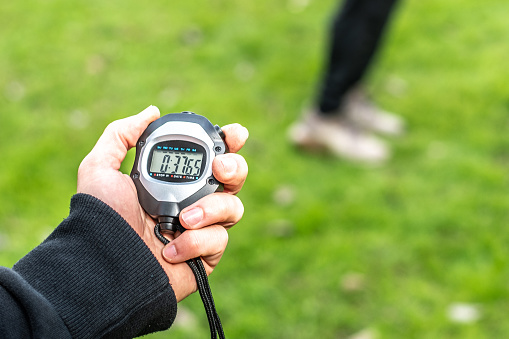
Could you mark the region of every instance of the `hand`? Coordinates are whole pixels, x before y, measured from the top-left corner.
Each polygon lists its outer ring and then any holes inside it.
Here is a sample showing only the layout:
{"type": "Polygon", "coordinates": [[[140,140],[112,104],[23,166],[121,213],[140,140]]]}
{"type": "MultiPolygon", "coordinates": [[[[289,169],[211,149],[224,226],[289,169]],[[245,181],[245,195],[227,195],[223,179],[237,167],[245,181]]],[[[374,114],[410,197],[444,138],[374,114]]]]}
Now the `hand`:
{"type": "MultiPolygon", "coordinates": [[[[247,176],[247,164],[241,156],[233,153],[224,154],[215,158],[212,166],[215,178],[224,183],[224,193],[215,193],[205,197],[182,211],[180,217],[182,225],[189,230],[165,247],[155,236],[153,232],[155,222],[143,209],[139,204],[135,185],[129,176],[120,172],[120,166],[130,148],[134,147],[138,139],[149,124],[160,116],[159,110],[153,105],[136,115],[112,122],[106,129],[92,150],[81,163],[78,172],[78,192],[92,195],[109,205],[127,221],[148,246],[167,274],[179,302],[197,289],[195,279],[185,260],[201,256],[208,274],[210,274],[219,261],[225,249],[228,237],[226,229],[237,223],[243,215],[243,205],[235,195],[241,188],[247,176]]],[[[225,140],[231,152],[236,152],[243,146],[248,136],[248,131],[237,123],[222,128],[226,136],[225,140]]]]}

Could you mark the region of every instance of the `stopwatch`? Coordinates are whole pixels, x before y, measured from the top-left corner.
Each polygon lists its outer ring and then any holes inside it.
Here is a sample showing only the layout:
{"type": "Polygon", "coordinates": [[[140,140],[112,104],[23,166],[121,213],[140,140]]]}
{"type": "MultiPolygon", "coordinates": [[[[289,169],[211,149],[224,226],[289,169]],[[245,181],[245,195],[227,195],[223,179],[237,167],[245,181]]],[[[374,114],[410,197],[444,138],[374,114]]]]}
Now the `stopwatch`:
{"type": "Polygon", "coordinates": [[[167,114],[149,124],[137,142],[135,161],[130,175],[136,187],[140,204],[149,215],[158,221],[162,230],[169,232],[175,232],[180,224],[178,218],[180,211],[205,196],[222,189],[222,184],[216,180],[212,173],[212,161],[217,155],[227,153],[227,148],[224,142],[224,135],[219,126],[212,124],[206,117],[190,112],[167,114]]]}

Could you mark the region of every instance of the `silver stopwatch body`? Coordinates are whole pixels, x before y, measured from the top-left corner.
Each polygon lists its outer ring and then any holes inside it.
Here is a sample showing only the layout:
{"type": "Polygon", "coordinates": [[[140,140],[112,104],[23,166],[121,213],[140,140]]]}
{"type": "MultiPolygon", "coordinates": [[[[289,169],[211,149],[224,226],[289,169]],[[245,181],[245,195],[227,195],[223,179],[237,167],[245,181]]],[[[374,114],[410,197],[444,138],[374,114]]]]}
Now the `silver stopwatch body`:
{"type": "Polygon", "coordinates": [[[188,112],[168,114],[151,123],[144,132],[137,142],[135,163],[131,172],[131,177],[137,188],[139,201],[144,210],[154,218],[161,220],[166,217],[177,218],[181,210],[204,196],[214,192],[222,187],[212,174],[212,162],[216,155],[225,153],[227,149],[222,137],[222,132],[218,126],[214,126],[203,116],[188,112]]]}

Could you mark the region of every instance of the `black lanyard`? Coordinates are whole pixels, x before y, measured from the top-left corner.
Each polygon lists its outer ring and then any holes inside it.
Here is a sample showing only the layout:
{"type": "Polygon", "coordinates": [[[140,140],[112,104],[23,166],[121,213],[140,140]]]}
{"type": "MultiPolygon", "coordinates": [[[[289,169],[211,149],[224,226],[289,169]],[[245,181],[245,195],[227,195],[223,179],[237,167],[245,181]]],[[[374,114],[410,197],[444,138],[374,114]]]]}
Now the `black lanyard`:
{"type": "MultiPolygon", "coordinates": [[[[220,319],[215,307],[215,305],[205,269],[202,261],[199,257],[185,261],[187,262],[195,277],[199,293],[203,303],[207,316],[212,339],[217,339],[218,334],[220,339],[225,339],[225,337],[220,319]]],[[[167,238],[162,235],[160,231],[160,224],[158,223],[155,227],[154,232],[157,238],[165,245],[170,242],[167,238]]],[[[186,230],[179,223],[177,226],[179,231],[182,233],[186,230]]]]}

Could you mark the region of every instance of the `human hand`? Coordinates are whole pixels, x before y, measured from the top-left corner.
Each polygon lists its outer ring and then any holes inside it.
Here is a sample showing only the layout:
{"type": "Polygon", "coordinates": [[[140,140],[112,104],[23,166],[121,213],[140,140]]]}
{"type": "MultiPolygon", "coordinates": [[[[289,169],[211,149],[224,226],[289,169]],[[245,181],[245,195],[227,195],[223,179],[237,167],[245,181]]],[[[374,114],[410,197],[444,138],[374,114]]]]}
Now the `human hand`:
{"type": "Polygon", "coordinates": [[[183,210],[180,215],[181,224],[188,230],[165,247],[155,236],[153,232],[155,222],[143,209],[139,204],[135,185],[129,176],[120,172],[120,166],[130,148],[134,147],[138,139],[149,124],[160,116],[159,110],[155,106],[151,106],[137,115],[112,122],[106,129],[92,150],[81,163],[78,172],[78,192],[92,195],[106,203],[124,218],[145,242],[164,269],[173,288],[178,302],[196,290],[195,278],[185,261],[197,257],[202,257],[207,274],[211,273],[219,261],[225,249],[228,237],[226,230],[239,221],[243,213],[243,205],[235,195],[241,188],[247,176],[247,165],[243,157],[234,153],[243,146],[248,136],[247,130],[238,124],[228,125],[222,128],[226,136],[225,140],[231,152],[215,158],[212,166],[214,175],[219,181],[224,183],[224,192],[209,195],[183,210]]]}

